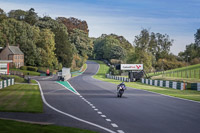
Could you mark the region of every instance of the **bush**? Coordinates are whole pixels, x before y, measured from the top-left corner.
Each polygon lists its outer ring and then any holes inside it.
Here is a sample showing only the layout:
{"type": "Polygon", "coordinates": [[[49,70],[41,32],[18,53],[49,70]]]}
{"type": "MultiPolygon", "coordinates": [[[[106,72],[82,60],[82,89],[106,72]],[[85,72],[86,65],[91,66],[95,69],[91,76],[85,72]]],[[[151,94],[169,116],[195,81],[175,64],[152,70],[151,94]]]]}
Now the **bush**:
{"type": "Polygon", "coordinates": [[[195,58],[193,59],[192,59],[191,63],[190,61],[191,65],[199,64],[200,62],[200,58],[195,58]]]}
{"type": "Polygon", "coordinates": [[[27,70],[32,71],[33,71],[37,72],[38,68],[36,67],[31,66],[27,66],[27,70]]]}
{"type": "Polygon", "coordinates": [[[27,66],[21,66],[20,69],[23,70],[27,70],[27,66]]]}

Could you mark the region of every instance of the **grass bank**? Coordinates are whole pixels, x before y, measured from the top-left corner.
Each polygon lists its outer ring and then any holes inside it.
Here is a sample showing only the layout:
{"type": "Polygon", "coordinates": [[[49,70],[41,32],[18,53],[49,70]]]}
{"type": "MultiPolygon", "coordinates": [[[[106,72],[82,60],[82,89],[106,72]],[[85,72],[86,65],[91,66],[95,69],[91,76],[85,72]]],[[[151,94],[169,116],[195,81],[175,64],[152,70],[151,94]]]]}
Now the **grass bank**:
{"type": "Polygon", "coordinates": [[[185,78],[185,80],[199,79],[200,81],[200,64],[195,64],[197,65],[192,65],[185,67],[175,69],[169,70],[162,72],[148,73],[148,76],[157,76],[162,75],[162,77],[167,77],[179,79],[185,78]]]}
{"type": "Polygon", "coordinates": [[[21,84],[17,84],[1,89],[0,92],[0,111],[15,112],[29,112],[38,113],[43,112],[43,104],[40,93],[38,85],[31,85],[21,84]]]}
{"type": "Polygon", "coordinates": [[[183,82],[192,83],[196,83],[200,82],[200,79],[192,78],[184,78],[170,77],[165,77],[161,75],[157,76],[150,77],[152,78],[150,79],[157,80],[165,80],[170,81],[183,82]]]}
{"type": "MultiPolygon", "coordinates": [[[[191,90],[180,90],[172,89],[164,87],[160,87],[152,86],[140,83],[141,82],[128,82],[127,81],[126,86],[134,88],[139,89],[145,90],[158,93],[167,95],[182,98],[196,101],[200,101],[200,92],[191,90]]],[[[108,71],[109,67],[101,61],[94,61],[100,64],[100,68],[97,74],[94,76],[93,77],[100,80],[116,84],[116,85],[120,83],[121,83],[121,81],[110,79],[105,78],[105,75],[108,71]]]]}
{"type": "Polygon", "coordinates": [[[40,73],[38,72],[31,71],[18,69],[9,69],[12,71],[17,71],[23,73],[24,75],[28,75],[28,74],[32,76],[40,76],[40,73]]]}
{"type": "MultiPolygon", "coordinates": [[[[6,78],[6,77],[9,78],[14,78],[15,80],[15,82],[20,83],[27,83],[27,80],[16,75],[1,75],[1,77],[6,78]]],[[[34,80],[31,80],[31,83],[38,83],[34,80]]]]}
{"type": "Polygon", "coordinates": [[[2,133],[94,133],[96,132],[80,129],[68,127],[66,127],[51,125],[46,125],[32,124],[21,122],[14,121],[10,120],[4,120],[0,119],[0,131],[2,131],[2,133]]]}
{"type": "Polygon", "coordinates": [[[72,72],[72,77],[75,77],[83,73],[87,68],[87,64],[84,64],[82,68],[81,69],[81,70],[76,71],[72,72]]]}

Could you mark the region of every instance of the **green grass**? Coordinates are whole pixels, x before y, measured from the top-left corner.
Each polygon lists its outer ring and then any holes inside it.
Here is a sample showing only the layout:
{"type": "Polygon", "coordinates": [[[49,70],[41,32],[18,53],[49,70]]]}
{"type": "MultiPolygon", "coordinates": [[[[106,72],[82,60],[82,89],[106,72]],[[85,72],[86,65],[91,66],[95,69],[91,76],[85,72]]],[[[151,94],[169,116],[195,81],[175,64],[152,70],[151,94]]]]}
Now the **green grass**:
{"type": "Polygon", "coordinates": [[[38,72],[31,71],[18,69],[9,69],[12,71],[16,71],[21,72],[25,75],[28,75],[29,72],[29,75],[34,76],[40,76],[40,73],[38,72]]]}
{"type": "Polygon", "coordinates": [[[83,73],[87,68],[87,64],[84,64],[82,70],[81,68],[81,72],[80,70],[72,72],[72,77],[75,77],[83,73]]]}
{"type": "Polygon", "coordinates": [[[165,71],[164,75],[162,72],[153,73],[149,73],[148,76],[154,76],[163,75],[165,77],[172,77],[183,78],[200,79],[200,64],[195,64],[197,65],[192,65],[185,67],[174,69],[165,71]]]}
{"type": "Polygon", "coordinates": [[[5,133],[95,133],[95,132],[87,130],[79,129],[78,128],[66,127],[51,125],[45,125],[33,124],[21,122],[19,122],[11,120],[4,120],[0,119],[0,132],[5,133]]]}
{"type": "MultiPolygon", "coordinates": [[[[106,75],[109,71],[109,67],[102,61],[94,61],[100,65],[100,66],[99,70],[97,74],[92,77],[97,78],[101,80],[101,79],[105,79],[105,73],[106,75]]],[[[92,59],[92,61],[93,61],[93,60],[92,59]]]]}
{"type": "Polygon", "coordinates": [[[20,84],[16,84],[2,89],[0,91],[0,111],[18,112],[31,112],[38,113],[43,112],[43,105],[38,85],[32,85],[20,84]]]}
{"type": "MultiPolygon", "coordinates": [[[[20,77],[16,75],[1,75],[1,77],[3,77],[14,78],[15,80],[15,82],[20,83],[27,83],[27,79],[26,81],[25,79],[20,77]]],[[[36,81],[32,80],[31,79],[31,83],[38,83],[36,81]]]]}
{"type": "MultiPolygon", "coordinates": [[[[192,90],[179,90],[163,87],[152,86],[140,83],[141,82],[125,82],[126,86],[138,89],[145,90],[158,93],[167,95],[181,98],[197,101],[200,101],[200,92],[192,90]]],[[[121,81],[110,79],[105,78],[105,74],[106,74],[108,69],[107,64],[106,66],[103,62],[99,61],[94,61],[102,64],[99,65],[103,67],[100,67],[99,72],[94,77],[94,78],[104,81],[116,84],[117,86],[120,82],[121,84],[121,81]]]]}
{"type": "Polygon", "coordinates": [[[200,79],[190,78],[184,78],[170,77],[165,77],[161,75],[157,76],[150,77],[152,78],[150,79],[157,80],[163,80],[170,81],[183,82],[192,83],[196,83],[200,82],[200,79]]]}

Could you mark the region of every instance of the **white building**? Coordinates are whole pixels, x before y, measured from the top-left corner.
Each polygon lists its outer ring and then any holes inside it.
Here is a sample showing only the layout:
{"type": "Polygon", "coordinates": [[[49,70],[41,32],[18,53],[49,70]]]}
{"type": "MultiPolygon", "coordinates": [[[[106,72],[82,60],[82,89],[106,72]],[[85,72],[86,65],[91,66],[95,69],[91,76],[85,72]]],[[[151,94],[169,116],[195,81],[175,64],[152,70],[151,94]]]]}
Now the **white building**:
{"type": "Polygon", "coordinates": [[[9,74],[9,63],[13,62],[11,61],[13,60],[0,60],[0,74],[9,74]]]}

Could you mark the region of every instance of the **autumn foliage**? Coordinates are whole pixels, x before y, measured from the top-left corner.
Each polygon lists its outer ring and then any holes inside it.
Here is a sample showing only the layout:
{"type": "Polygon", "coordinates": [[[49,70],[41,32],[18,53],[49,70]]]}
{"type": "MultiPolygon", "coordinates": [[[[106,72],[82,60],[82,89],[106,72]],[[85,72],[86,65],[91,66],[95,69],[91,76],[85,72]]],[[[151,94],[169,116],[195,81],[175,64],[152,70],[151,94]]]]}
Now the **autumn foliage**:
{"type": "Polygon", "coordinates": [[[87,22],[83,20],[83,21],[80,20],[76,18],[72,17],[68,18],[62,17],[58,17],[57,20],[61,22],[67,27],[69,34],[75,29],[78,29],[84,31],[87,35],[89,32],[89,31],[88,27],[87,22]]]}

